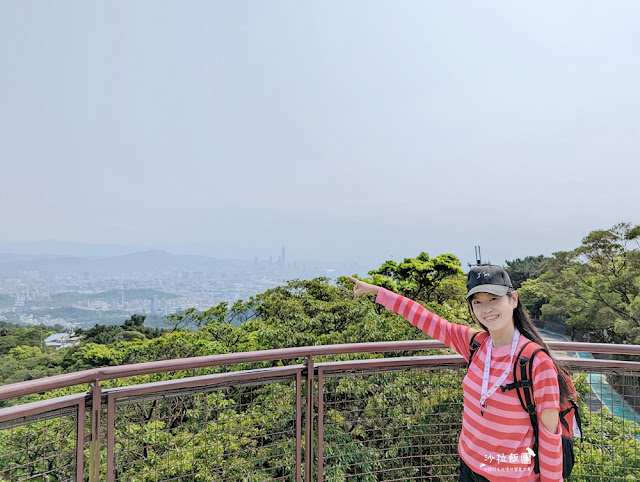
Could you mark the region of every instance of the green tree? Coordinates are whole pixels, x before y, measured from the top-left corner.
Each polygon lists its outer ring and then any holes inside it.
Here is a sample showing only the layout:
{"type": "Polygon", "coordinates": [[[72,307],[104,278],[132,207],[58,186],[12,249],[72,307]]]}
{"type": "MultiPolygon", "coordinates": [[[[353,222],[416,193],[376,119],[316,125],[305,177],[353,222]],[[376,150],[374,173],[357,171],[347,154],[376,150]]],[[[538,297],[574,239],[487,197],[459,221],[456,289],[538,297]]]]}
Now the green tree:
{"type": "Polygon", "coordinates": [[[415,258],[405,258],[401,264],[389,259],[379,269],[370,271],[371,282],[401,294],[417,301],[442,303],[451,299],[461,300],[465,292],[464,275],[459,259],[451,254],[442,254],[431,259],[427,253],[422,252],[415,258]]]}
{"type": "Polygon", "coordinates": [[[524,281],[523,281],[518,290],[520,300],[534,319],[539,319],[542,315],[542,307],[550,301],[541,287],[539,279],[529,279],[524,281]]]}
{"type": "Polygon", "coordinates": [[[258,346],[266,348],[278,348],[324,344],[332,344],[351,341],[351,336],[365,338],[369,336],[362,330],[354,330],[354,327],[363,325],[371,308],[370,303],[363,303],[359,300],[355,300],[351,291],[347,287],[331,285],[325,277],[307,281],[293,280],[285,285],[269,290],[255,298],[252,310],[255,314],[254,318],[242,324],[242,328],[251,334],[258,346]]]}
{"type": "Polygon", "coordinates": [[[167,332],[167,329],[153,328],[144,326],[146,318],[144,315],[133,314],[120,325],[107,325],[97,324],[87,330],[79,329],[77,332],[82,338],[85,343],[94,343],[108,346],[112,346],[124,339],[130,341],[137,339],[149,339],[156,338],[167,332]]]}
{"type": "Polygon", "coordinates": [[[145,320],[146,316],[144,315],[132,314],[130,318],[126,320],[125,321],[123,325],[125,328],[134,329],[143,327],[144,325],[145,320]]]}
{"type": "Polygon", "coordinates": [[[54,331],[51,327],[45,326],[21,326],[5,322],[0,322],[0,355],[8,353],[11,349],[17,346],[41,346],[44,339],[54,331]]]}
{"type": "Polygon", "coordinates": [[[149,339],[156,338],[167,332],[167,329],[149,327],[145,325],[146,315],[132,314],[130,318],[125,321],[122,326],[123,332],[116,334],[116,339],[126,339],[130,340],[137,339],[149,339]]]}
{"type": "Polygon", "coordinates": [[[108,347],[102,344],[91,343],[87,343],[83,345],[67,351],[62,362],[63,366],[67,372],[79,371],[94,368],[109,366],[114,366],[120,364],[121,356],[118,350],[113,348],[108,347]]]}
{"type": "Polygon", "coordinates": [[[528,256],[522,259],[518,258],[514,260],[505,262],[505,270],[509,276],[516,291],[525,281],[538,278],[546,270],[546,262],[550,259],[541,254],[537,256],[528,256]]]}
{"type": "Polygon", "coordinates": [[[554,253],[554,257],[548,263],[549,271],[538,278],[540,293],[550,301],[541,307],[542,318],[564,318],[570,326],[591,331],[596,339],[603,342],[632,343],[640,343],[640,249],[640,227],[625,223],[620,223],[607,230],[593,231],[582,240],[581,246],[572,251],[554,253]]]}
{"type": "Polygon", "coordinates": [[[227,302],[222,302],[202,312],[192,308],[187,309],[184,313],[168,315],[167,322],[173,327],[170,331],[176,331],[182,328],[191,327],[196,327],[209,335],[220,344],[223,352],[230,352],[241,351],[247,339],[245,330],[241,328],[242,323],[256,316],[252,309],[253,299],[247,302],[237,301],[230,309],[227,302]]]}
{"type": "Polygon", "coordinates": [[[61,373],[60,364],[62,360],[62,355],[61,351],[46,347],[42,349],[40,347],[24,345],[19,345],[11,349],[8,354],[4,356],[0,356],[0,385],[36,379],[61,373]]]}
{"type": "Polygon", "coordinates": [[[118,336],[123,330],[122,326],[96,324],[96,325],[87,330],[78,329],[77,334],[81,336],[86,343],[93,343],[105,345],[114,345],[118,340],[118,336]]]}

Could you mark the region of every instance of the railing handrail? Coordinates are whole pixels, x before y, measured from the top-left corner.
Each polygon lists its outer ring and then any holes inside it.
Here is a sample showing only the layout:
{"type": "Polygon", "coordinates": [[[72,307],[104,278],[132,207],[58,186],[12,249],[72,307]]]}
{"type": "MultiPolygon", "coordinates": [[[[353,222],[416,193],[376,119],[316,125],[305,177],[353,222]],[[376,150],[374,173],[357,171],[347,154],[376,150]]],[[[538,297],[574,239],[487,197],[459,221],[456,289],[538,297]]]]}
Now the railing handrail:
{"type": "MultiPolygon", "coordinates": [[[[310,346],[211,355],[105,367],[58,375],[0,386],[0,401],[36,393],[41,393],[63,388],[102,381],[150,374],[236,364],[345,354],[414,351],[450,348],[436,340],[412,340],[408,341],[376,342],[310,346]]],[[[552,350],[577,352],[640,355],[640,345],[632,345],[552,341],[547,343],[552,350]]]]}

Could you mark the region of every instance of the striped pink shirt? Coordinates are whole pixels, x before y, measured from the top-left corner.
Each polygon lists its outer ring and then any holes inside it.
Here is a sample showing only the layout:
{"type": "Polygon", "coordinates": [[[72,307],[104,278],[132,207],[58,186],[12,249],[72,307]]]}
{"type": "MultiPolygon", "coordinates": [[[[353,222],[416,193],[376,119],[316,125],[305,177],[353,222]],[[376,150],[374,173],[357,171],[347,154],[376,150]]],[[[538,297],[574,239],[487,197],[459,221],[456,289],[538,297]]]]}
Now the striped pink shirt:
{"type": "MultiPolygon", "coordinates": [[[[480,412],[480,394],[488,344],[492,341],[490,335],[475,354],[471,365],[463,381],[464,403],[462,427],[458,448],[461,457],[472,470],[492,481],[562,481],[562,454],[560,424],[556,434],[551,433],[539,422],[539,458],[540,474],[535,474],[532,448],[534,435],[529,415],[523,410],[515,390],[503,392],[499,389],[486,400],[483,417],[480,412]]],[[[455,350],[467,360],[469,359],[469,326],[451,323],[426,309],[417,302],[381,288],[375,301],[408,319],[413,325],[455,350]]],[[[544,409],[559,408],[559,392],[556,369],[551,359],[544,352],[538,352],[533,363],[534,395],[538,417],[544,409]]],[[[512,363],[510,359],[511,344],[492,350],[489,381],[489,388],[512,363]]],[[[528,340],[522,335],[517,345],[516,354],[528,340]]],[[[511,369],[503,385],[513,382],[513,370],[511,369]]]]}

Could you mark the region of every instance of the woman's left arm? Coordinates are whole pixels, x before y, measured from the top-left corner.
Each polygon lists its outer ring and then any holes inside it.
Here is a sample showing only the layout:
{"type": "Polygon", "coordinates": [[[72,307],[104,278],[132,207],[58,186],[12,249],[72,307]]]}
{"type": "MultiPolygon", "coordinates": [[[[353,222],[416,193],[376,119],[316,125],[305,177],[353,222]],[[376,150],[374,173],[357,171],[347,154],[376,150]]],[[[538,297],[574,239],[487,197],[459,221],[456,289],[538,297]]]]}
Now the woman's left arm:
{"type": "Polygon", "coordinates": [[[542,411],[540,415],[540,421],[550,433],[555,433],[558,431],[559,417],[559,410],[555,409],[547,409],[542,411]]]}
{"type": "Polygon", "coordinates": [[[551,359],[545,354],[540,352],[534,359],[533,374],[533,388],[538,420],[538,452],[540,472],[540,481],[545,482],[555,482],[562,481],[562,453],[561,430],[559,422],[559,389],[556,369],[551,359]]]}
{"type": "Polygon", "coordinates": [[[562,481],[563,455],[560,429],[557,409],[546,409],[539,415],[538,430],[538,451],[540,474],[540,482],[555,482],[562,481]],[[550,429],[555,425],[555,430],[550,429]]]}

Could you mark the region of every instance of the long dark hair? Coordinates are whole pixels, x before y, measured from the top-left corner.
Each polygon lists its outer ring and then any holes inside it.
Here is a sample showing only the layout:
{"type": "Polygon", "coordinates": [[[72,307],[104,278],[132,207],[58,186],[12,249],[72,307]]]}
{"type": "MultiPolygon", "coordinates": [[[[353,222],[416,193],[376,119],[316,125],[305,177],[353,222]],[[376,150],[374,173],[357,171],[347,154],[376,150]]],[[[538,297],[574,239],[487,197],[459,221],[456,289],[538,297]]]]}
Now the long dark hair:
{"type": "MultiPolygon", "coordinates": [[[[513,312],[513,318],[515,326],[523,336],[541,346],[545,352],[549,355],[557,370],[558,374],[558,381],[561,403],[575,396],[567,381],[567,373],[562,364],[552,355],[550,350],[539,331],[532,321],[528,313],[522,304],[518,296],[517,305],[513,312]]],[[[473,295],[468,300],[468,308],[473,320],[481,326],[485,331],[489,331],[477,318],[473,312],[472,303],[473,295]]],[[[509,289],[506,295],[513,300],[514,293],[514,289],[509,289]]]]}

